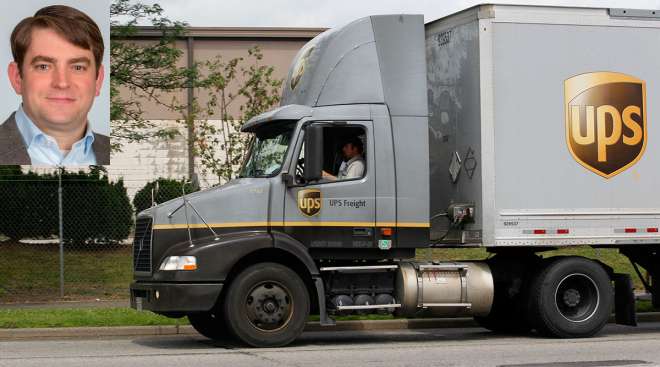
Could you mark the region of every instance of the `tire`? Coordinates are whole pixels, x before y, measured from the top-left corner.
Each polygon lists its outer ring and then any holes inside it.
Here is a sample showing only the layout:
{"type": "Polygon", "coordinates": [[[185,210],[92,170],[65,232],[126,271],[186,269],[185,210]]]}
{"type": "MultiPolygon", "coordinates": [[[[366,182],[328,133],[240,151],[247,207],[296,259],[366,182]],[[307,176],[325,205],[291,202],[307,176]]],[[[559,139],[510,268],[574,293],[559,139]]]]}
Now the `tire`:
{"type": "Polygon", "coordinates": [[[310,312],[310,305],[309,294],[303,280],[292,270],[282,265],[275,263],[259,263],[251,266],[242,271],[231,283],[224,304],[224,311],[228,328],[238,340],[254,347],[277,347],[289,344],[301,334],[304,328],[310,312]]]}
{"type": "Polygon", "coordinates": [[[602,266],[595,262],[582,257],[566,257],[550,261],[536,276],[531,284],[529,304],[530,321],[539,333],[550,336],[565,338],[579,338],[592,336],[599,332],[607,323],[613,307],[614,294],[610,278],[602,266]]]}
{"type": "Polygon", "coordinates": [[[223,316],[216,309],[208,312],[189,314],[188,319],[192,327],[200,334],[210,339],[217,341],[226,340],[230,338],[230,333],[228,332],[226,323],[223,316]]]}

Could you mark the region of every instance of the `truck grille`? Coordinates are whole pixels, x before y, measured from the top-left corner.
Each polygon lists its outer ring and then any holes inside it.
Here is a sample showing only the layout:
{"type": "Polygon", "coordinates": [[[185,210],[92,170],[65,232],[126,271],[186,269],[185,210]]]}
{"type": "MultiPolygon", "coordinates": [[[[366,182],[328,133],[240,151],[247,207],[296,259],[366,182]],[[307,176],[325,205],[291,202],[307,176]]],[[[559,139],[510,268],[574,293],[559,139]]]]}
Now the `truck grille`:
{"type": "Polygon", "coordinates": [[[152,222],[152,218],[139,218],[136,222],[135,232],[133,246],[133,263],[135,272],[152,272],[151,259],[152,222]]]}

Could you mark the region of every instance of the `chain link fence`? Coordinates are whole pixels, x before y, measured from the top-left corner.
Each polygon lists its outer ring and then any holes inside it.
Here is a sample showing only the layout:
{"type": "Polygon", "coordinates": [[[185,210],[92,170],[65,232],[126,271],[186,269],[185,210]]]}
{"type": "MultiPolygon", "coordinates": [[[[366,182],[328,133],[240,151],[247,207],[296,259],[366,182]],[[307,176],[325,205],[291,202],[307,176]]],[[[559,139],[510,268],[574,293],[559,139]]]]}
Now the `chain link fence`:
{"type": "Polygon", "coordinates": [[[2,166],[0,170],[0,303],[20,303],[65,300],[126,299],[132,275],[132,235],[134,224],[134,211],[122,181],[110,181],[102,168],[92,168],[82,172],[72,172],[61,169],[49,170],[40,173],[25,172],[18,166],[2,166]]]}

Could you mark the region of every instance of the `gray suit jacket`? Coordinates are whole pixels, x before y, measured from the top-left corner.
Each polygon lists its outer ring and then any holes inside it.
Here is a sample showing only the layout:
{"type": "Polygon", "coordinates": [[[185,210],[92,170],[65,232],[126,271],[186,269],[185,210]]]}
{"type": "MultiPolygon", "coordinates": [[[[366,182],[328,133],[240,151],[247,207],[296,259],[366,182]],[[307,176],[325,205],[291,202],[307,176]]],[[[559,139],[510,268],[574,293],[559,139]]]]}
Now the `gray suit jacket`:
{"type": "MultiPolygon", "coordinates": [[[[15,113],[12,113],[10,117],[0,126],[0,165],[30,165],[31,161],[26,147],[16,124],[15,117],[15,113]]],[[[96,159],[98,165],[106,165],[110,164],[110,140],[108,136],[94,133],[94,141],[92,146],[96,159]]]]}

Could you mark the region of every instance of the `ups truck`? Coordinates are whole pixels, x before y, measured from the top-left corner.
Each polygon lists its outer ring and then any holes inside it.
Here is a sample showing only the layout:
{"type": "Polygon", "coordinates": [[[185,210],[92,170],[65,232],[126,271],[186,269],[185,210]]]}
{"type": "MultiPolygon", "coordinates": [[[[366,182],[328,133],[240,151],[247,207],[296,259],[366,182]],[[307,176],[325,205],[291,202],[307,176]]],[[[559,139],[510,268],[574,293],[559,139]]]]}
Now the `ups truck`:
{"type": "Polygon", "coordinates": [[[473,316],[483,327],[501,332],[536,330],[540,334],[564,338],[587,337],[600,332],[613,311],[619,324],[636,324],[631,276],[615,272],[601,261],[575,256],[542,257],[542,251],[579,246],[616,249],[650,277],[643,279],[656,307],[660,305],[660,86],[660,15],[648,10],[480,5],[425,24],[421,15],[369,16],[317,36],[300,50],[290,68],[279,107],[247,121],[241,131],[254,135],[238,177],[224,185],[189,194],[145,210],[137,215],[134,245],[134,281],[131,286],[132,307],[172,317],[188,317],[193,327],[208,338],[232,337],[254,347],[284,346],[301,334],[310,313],[319,314],[321,325],[333,325],[334,315],[380,313],[402,316],[433,315],[438,317],[473,316]],[[490,255],[482,261],[422,261],[415,257],[418,248],[485,248],[490,255]]]}

